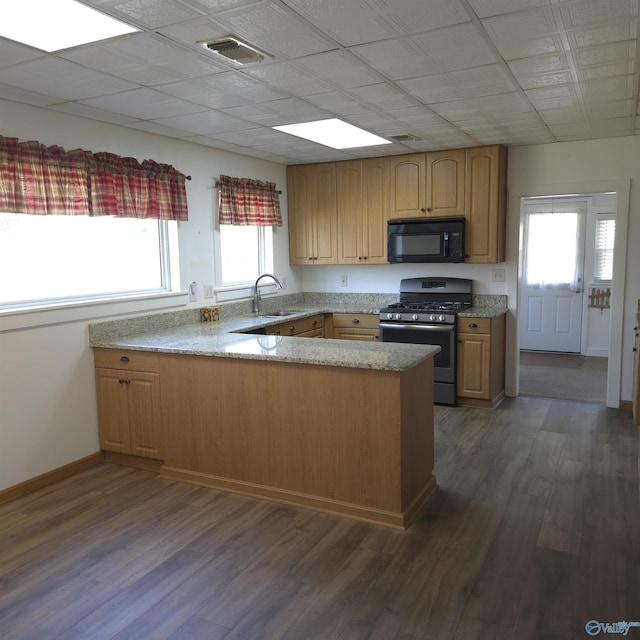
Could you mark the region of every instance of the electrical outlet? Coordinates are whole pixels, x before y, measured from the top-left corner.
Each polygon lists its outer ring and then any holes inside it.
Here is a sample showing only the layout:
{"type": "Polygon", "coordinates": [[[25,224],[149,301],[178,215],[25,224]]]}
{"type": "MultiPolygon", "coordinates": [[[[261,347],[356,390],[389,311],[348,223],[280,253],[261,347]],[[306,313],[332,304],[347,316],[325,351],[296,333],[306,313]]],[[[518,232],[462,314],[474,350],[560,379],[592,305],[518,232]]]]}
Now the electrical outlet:
{"type": "Polygon", "coordinates": [[[505,270],[503,269],[493,269],[492,272],[492,282],[505,282],[505,270]]]}
{"type": "Polygon", "coordinates": [[[204,298],[207,299],[212,299],[214,296],[214,286],[212,285],[204,285],[204,298]]]}
{"type": "Polygon", "coordinates": [[[348,283],[347,276],[348,275],[341,275],[340,278],[340,286],[342,287],[346,287],[348,286],[347,281],[348,283]]]}

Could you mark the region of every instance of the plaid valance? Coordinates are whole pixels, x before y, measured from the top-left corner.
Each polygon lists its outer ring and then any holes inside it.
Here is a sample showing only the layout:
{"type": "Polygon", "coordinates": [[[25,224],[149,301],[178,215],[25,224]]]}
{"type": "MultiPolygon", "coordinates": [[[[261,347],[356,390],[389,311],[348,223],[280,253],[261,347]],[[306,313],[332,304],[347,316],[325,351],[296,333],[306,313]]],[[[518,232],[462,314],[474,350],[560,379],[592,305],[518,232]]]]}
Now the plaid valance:
{"type": "Polygon", "coordinates": [[[68,152],[57,146],[47,147],[34,141],[20,143],[18,139],[0,136],[0,211],[10,213],[22,213],[42,215],[80,215],[146,218],[169,220],[187,220],[188,214],[185,183],[186,177],[171,166],[145,159],[142,163],[133,158],[122,157],[109,153],[95,153],[79,149],[68,152]]]}
{"type": "Polygon", "coordinates": [[[246,178],[237,178],[220,175],[219,222],[224,225],[259,226],[283,226],[278,193],[275,183],[263,182],[246,178]]]}

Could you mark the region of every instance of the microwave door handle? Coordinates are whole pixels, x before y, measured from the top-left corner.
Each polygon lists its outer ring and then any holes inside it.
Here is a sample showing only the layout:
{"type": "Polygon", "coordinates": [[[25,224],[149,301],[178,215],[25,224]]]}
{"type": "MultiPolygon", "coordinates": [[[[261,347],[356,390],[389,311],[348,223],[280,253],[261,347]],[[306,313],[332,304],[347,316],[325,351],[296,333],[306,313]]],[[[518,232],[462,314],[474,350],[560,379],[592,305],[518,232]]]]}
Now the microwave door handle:
{"type": "Polygon", "coordinates": [[[449,257],[449,233],[445,231],[443,234],[444,244],[444,248],[443,246],[444,251],[444,255],[445,257],[449,257]]]}

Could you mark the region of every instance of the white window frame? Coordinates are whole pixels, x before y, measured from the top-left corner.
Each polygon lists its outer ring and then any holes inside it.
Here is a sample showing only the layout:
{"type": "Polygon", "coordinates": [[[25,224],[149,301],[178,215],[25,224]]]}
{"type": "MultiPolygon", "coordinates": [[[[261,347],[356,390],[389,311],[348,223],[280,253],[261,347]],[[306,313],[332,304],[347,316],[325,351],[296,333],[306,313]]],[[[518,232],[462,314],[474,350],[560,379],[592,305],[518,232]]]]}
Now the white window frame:
{"type": "MultiPolygon", "coordinates": [[[[614,229],[613,240],[615,244],[615,235],[616,213],[597,213],[596,217],[594,239],[594,244],[593,277],[593,284],[612,284],[612,279],[599,278],[597,272],[599,261],[599,257],[604,251],[598,247],[598,229],[600,221],[607,221],[612,220],[614,223],[614,229]]],[[[612,273],[613,273],[614,246],[611,249],[612,273]]]]}
{"type": "MultiPolygon", "coordinates": [[[[252,288],[256,278],[263,273],[272,271],[274,259],[273,254],[273,231],[272,227],[255,226],[256,234],[256,241],[255,248],[258,253],[258,273],[253,279],[239,282],[229,285],[223,285],[222,253],[221,232],[219,223],[217,223],[214,235],[214,267],[215,293],[217,301],[224,301],[235,300],[248,297],[252,294],[252,288]]],[[[261,286],[263,292],[269,293],[271,289],[276,290],[275,284],[266,280],[261,286]]]]}
{"type": "MultiPolygon", "coordinates": [[[[142,298],[159,297],[174,293],[173,283],[180,283],[178,252],[178,223],[164,220],[157,220],[158,226],[160,284],[158,288],[127,291],[115,291],[104,293],[72,295],[54,298],[46,297],[13,302],[4,302],[0,299],[0,313],[5,312],[12,313],[33,310],[43,310],[61,307],[83,306],[88,304],[124,300],[133,300],[142,298]]],[[[126,256],[115,256],[115,259],[121,259],[126,260],[126,256]]]]}

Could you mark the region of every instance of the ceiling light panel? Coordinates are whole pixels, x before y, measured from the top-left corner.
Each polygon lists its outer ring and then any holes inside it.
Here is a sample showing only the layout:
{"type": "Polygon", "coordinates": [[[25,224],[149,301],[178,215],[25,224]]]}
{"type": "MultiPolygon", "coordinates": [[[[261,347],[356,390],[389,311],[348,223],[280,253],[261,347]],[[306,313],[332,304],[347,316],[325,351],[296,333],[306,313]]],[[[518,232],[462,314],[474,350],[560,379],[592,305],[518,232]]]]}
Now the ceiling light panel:
{"type": "Polygon", "coordinates": [[[51,52],[74,47],[91,42],[98,41],[134,32],[138,29],[72,0],[20,0],[16,2],[4,3],[0,25],[0,35],[45,51],[51,52]],[[79,23],[83,28],[78,28],[79,23]]]}
{"type": "Polygon", "coordinates": [[[337,119],[327,119],[325,120],[278,126],[274,129],[336,149],[344,149],[391,144],[389,141],[337,119]]]}

